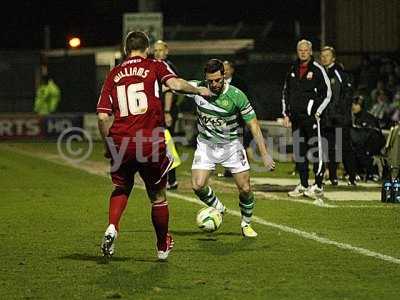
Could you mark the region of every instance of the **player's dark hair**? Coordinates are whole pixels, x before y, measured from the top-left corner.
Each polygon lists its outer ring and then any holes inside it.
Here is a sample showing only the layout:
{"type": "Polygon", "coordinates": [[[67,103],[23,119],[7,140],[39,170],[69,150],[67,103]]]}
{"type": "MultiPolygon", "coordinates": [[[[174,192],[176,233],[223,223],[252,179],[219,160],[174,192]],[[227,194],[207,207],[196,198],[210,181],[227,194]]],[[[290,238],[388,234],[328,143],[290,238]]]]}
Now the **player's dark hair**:
{"type": "Polygon", "coordinates": [[[224,66],[222,61],[218,59],[210,59],[206,64],[204,68],[204,72],[207,73],[214,73],[220,71],[221,71],[221,74],[224,74],[224,66]]]}
{"type": "Polygon", "coordinates": [[[131,51],[136,50],[140,50],[138,51],[144,52],[149,46],[150,45],[148,36],[143,32],[141,31],[132,31],[127,34],[125,41],[125,45],[124,50],[126,55],[129,55],[131,51]]]}

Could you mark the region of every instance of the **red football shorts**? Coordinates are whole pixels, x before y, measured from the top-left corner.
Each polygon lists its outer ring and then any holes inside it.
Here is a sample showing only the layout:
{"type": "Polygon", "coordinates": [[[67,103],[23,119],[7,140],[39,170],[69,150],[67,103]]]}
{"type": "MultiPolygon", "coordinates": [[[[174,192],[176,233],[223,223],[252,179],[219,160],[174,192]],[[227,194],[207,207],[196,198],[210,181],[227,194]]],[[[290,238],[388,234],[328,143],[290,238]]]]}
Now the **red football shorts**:
{"type": "Polygon", "coordinates": [[[129,189],[133,187],[134,183],[134,176],[138,171],[145,184],[147,190],[158,191],[166,187],[167,178],[167,174],[173,162],[173,156],[167,151],[166,147],[163,147],[158,150],[156,155],[149,153],[145,156],[141,155],[139,160],[135,150],[136,149],[128,149],[124,155],[120,164],[113,167],[115,160],[111,158],[111,176],[113,184],[116,186],[129,189]]]}

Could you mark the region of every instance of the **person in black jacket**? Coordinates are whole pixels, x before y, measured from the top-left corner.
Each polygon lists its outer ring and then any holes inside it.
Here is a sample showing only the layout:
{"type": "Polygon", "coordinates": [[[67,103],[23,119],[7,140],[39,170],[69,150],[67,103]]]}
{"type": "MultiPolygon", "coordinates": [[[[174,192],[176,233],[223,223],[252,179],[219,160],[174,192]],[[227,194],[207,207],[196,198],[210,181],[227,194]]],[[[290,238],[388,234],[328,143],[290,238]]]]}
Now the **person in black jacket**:
{"type": "Polygon", "coordinates": [[[290,197],[299,197],[304,195],[313,198],[317,199],[317,204],[321,203],[323,195],[323,179],[324,169],[322,143],[320,127],[320,119],[331,98],[331,91],[330,82],[325,70],[319,63],[315,61],[312,55],[312,43],[307,40],[300,40],[297,44],[297,54],[298,58],[291,66],[285,80],[282,96],[282,111],[284,119],[283,123],[285,127],[292,127],[294,157],[300,178],[300,184],[292,191],[288,193],[290,197]],[[308,162],[311,159],[313,163],[313,169],[315,176],[315,184],[309,187],[308,180],[308,162]]]}
{"type": "Polygon", "coordinates": [[[249,94],[249,88],[246,82],[240,75],[236,74],[235,66],[234,66],[233,62],[226,60],[223,62],[224,66],[225,73],[224,75],[226,82],[238,88],[247,95],[249,94]]]}
{"type": "Polygon", "coordinates": [[[349,185],[356,185],[356,172],[355,167],[356,165],[354,153],[351,147],[350,129],[352,125],[352,119],[351,114],[353,90],[352,87],[352,81],[350,75],[344,71],[343,67],[336,62],[336,57],[335,48],[328,46],[321,48],[321,63],[325,68],[331,84],[332,95],[330,103],[326,109],[322,121],[324,134],[328,142],[328,161],[329,179],[333,185],[338,185],[337,172],[338,165],[341,158],[346,172],[349,176],[349,185]],[[338,137],[340,140],[341,149],[338,149],[336,143],[338,137]]]}
{"type": "Polygon", "coordinates": [[[370,180],[368,179],[376,180],[379,176],[374,169],[373,160],[373,155],[380,155],[386,143],[386,139],[379,126],[379,120],[370,113],[364,109],[364,100],[362,96],[353,97],[352,112],[352,122],[353,124],[350,133],[352,145],[356,159],[356,170],[359,175],[365,175],[365,180],[370,180]]]}

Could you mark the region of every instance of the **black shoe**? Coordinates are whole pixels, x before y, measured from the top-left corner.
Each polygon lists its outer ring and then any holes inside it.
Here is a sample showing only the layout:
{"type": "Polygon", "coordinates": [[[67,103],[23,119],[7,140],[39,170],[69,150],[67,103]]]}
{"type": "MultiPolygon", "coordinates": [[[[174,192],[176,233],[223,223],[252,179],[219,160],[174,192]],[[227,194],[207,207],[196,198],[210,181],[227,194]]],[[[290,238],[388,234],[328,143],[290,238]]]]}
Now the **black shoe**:
{"type": "Polygon", "coordinates": [[[351,181],[349,180],[347,184],[349,186],[357,186],[357,183],[355,181],[351,181]]]}
{"type": "Polygon", "coordinates": [[[167,190],[174,190],[178,189],[178,182],[176,181],[172,184],[167,184],[167,190]]]}
{"type": "Polygon", "coordinates": [[[378,182],[379,182],[380,179],[379,175],[375,174],[368,174],[365,179],[365,182],[369,181],[378,182]]]}
{"type": "Polygon", "coordinates": [[[334,186],[338,186],[338,180],[336,179],[331,179],[330,181],[333,187],[334,186]]]}

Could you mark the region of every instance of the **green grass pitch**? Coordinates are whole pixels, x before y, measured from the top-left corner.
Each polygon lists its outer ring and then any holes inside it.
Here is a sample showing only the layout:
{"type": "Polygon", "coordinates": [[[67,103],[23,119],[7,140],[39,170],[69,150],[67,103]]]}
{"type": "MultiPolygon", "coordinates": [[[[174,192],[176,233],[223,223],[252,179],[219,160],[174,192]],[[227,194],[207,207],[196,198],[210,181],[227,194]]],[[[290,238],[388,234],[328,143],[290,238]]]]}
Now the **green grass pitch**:
{"type": "MultiPolygon", "coordinates": [[[[109,195],[112,189],[111,181],[101,169],[105,162],[102,156],[102,144],[95,144],[94,153],[81,165],[98,171],[98,175],[89,173],[86,169],[69,166],[58,157],[56,145],[51,143],[1,143],[0,148],[0,299],[233,299],[400,299],[400,205],[381,204],[378,200],[365,202],[337,201],[334,208],[326,208],[289,201],[285,192],[272,192],[270,198],[257,196],[254,227],[259,234],[256,239],[248,240],[241,236],[237,193],[230,179],[220,179],[214,176],[211,185],[232,213],[226,216],[220,230],[209,235],[196,228],[195,215],[201,207],[198,203],[187,201],[195,198],[190,188],[190,156],[177,171],[180,186],[175,195],[169,194],[170,212],[170,229],[176,242],[167,262],[161,263],[156,260],[155,237],[151,223],[149,202],[143,189],[135,186],[121,223],[121,233],[116,245],[116,255],[108,262],[100,256],[99,245],[107,224],[109,195]]],[[[292,166],[278,163],[276,173],[258,174],[253,176],[287,177],[292,166]]]]}

